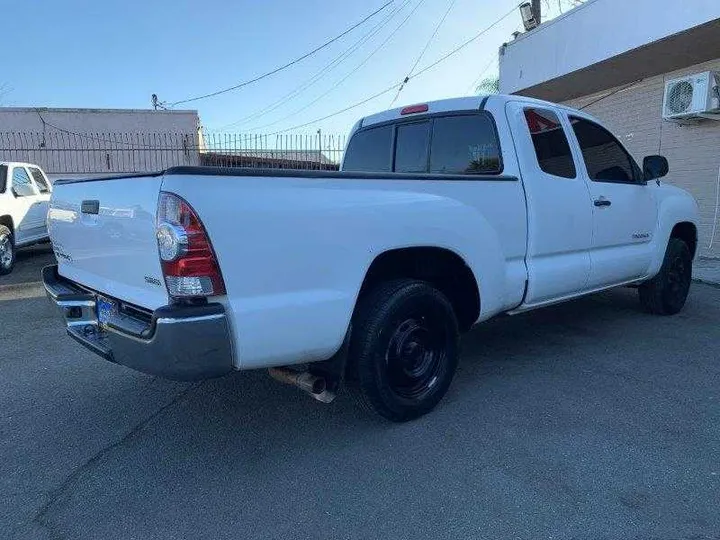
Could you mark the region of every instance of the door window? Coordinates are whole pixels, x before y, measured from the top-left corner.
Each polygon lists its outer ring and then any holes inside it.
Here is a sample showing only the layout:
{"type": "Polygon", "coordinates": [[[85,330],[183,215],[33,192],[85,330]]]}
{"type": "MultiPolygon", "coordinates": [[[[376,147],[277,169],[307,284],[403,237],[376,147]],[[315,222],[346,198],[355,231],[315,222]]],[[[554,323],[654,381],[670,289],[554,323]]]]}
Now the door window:
{"type": "Polygon", "coordinates": [[[36,195],[30,177],[24,167],[14,167],[12,175],[12,186],[14,193],[17,197],[33,196],[36,195]]]}
{"type": "Polygon", "coordinates": [[[576,178],[576,170],[567,137],[558,117],[553,111],[545,109],[525,108],[524,113],[526,121],[532,140],[538,164],[542,171],[551,175],[564,178],[576,178]]]}
{"type": "Polygon", "coordinates": [[[33,178],[40,193],[49,193],[50,189],[47,181],[43,173],[39,169],[34,167],[30,167],[29,170],[33,178]]]}
{"type": "Polygon", "coordinates": [[[436,118],[434,122],[430,156],[430,172],[445,174],[499,174],[502,170],[499,145],[496,132],[491,119],[487,114],[449,116],[436,118]]]}
{"type": "Polygon", "coordinates": [[[397,127],[394,171],[408,173],[426,173],[428,166],[428,153],[430,137],[430,122],[421,122],[423,123],[401,124],[397,127]]]}
{"type": "Polygon", "coordinates": [[[578,141],[590,180],[601,182],[622,183],[638,183],[641,178],[639,168],[629,154],[609,131],[591,121],[576,117],[570,117],[573,130],[578,141]]]}

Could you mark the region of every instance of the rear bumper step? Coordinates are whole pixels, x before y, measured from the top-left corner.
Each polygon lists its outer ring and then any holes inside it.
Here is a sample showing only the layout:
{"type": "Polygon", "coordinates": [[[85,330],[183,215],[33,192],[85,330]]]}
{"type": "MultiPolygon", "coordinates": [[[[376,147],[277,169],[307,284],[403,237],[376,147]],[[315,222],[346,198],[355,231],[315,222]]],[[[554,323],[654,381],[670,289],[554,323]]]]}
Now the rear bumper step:
{"type": "Polygon", "coordinates": [[[221,304],[214,303],[198,306],[165,306],[156,310],[144,318],[121,312],[114,313],[101,324],[98,320],[97,295],[60,276],[57,271],[57,264],[42,269],[42,278],[48,296],[62,311],[69,335],[88,349],[109,361],[143,372],[175,380],[201,380],[224,375],[233,370],[231,338],[224,308],[221,304]]]}

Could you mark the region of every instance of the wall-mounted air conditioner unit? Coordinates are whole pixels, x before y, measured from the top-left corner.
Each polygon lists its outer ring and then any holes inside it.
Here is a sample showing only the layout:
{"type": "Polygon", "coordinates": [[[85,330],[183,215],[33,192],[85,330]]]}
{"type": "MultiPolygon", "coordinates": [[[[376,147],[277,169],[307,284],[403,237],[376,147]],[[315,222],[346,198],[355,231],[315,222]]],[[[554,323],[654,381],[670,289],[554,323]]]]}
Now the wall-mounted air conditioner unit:
{"type": "Polygon", "coordinates": [[[710,118],[720,120],[720,77],[716,72],[708,71],[672,80],[666,82],[663,106],[663,118],[669,120],[681,120],[697,118],[710,118]]]}

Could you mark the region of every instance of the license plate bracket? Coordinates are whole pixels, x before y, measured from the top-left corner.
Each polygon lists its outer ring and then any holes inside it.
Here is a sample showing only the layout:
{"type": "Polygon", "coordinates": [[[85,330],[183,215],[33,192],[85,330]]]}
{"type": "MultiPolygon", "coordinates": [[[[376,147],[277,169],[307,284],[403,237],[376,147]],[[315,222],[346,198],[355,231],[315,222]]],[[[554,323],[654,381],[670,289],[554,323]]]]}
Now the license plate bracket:
{"type": "Polygon", "coordinates": [[[101,297],[97,297],[97,312],[98,322],[100,326],[107,326],[108,322],[114,318],[118,313],[118,305],[116,301],[101,297]]]}

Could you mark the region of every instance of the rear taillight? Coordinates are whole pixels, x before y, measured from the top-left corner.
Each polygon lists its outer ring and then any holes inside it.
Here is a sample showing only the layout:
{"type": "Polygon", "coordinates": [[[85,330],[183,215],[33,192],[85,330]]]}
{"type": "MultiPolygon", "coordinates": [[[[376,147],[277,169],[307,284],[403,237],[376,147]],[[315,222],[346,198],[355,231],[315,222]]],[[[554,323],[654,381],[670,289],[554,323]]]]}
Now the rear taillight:
{"type": "Polygon", "coordinates": [[[224,283],[214,251],[201,221],[188,203],[175,194],[161,192],[158,207],[156,233],[163,274],[169,294],[173,297],[198,297],[222,295],[226,292],[224,283]]]}

